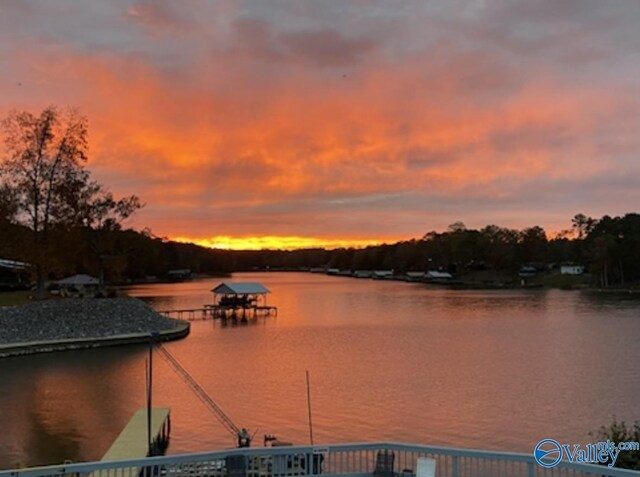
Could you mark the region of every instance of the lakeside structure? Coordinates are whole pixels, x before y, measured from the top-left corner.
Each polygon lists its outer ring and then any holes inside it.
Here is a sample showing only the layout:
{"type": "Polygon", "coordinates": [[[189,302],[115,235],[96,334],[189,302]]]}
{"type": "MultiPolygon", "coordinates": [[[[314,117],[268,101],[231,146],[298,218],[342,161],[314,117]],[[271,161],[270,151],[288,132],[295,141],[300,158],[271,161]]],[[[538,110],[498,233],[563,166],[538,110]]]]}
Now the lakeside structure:
{"type": "MultiPolygon", "coordinates": [[[[300,271],[339,277],[363,279],[386,280],[420,283],[455,289],[530,289],[534,288],[593,289],[600,291],[608,291],[598,287],[591,286],[592,276],[586,272],[583,265],[558,266],[553,270],[526,265],[521,267],[517,272],[512,271],[503,273],[492,270],[482,270],[457,274],[453,274],[441,269],[429,269],[425,271],[415,270],[406,271],[359,269],[355,270],[319,267],[278,270],[270,271],[300,271]]],[[[632,293],[637,293],[637,289],[627,287],[621,290],[613,288],[612,292],[622,291],[632,293]]]]}
{"type": "MultiPolygon", "coordinates": [[[[141,408],[137,410],[100,461],[116,461],[138,459],[149,457],[149,450],[153,449],[160,453],[168,446],[171,430],[170,408],[161,408],[152,408],[149,417],[147,408],[141,408]]],[[[139,472],[139,466],[133,466],[123,470],[123,477],[136,477],[139,472]]]]}
{"type": "Polygon", "coordinates": [[[101,284],[98,278],[85,274],[78,274],[59,280],[55,283],[59,288],[59,294],[63,296],[76,296],[81,297],[96,293],[100,287],[101,284]]]}
{"type": "Polygon", "coordinates": [[[25,276],[27,273],[29,265],[26,263],[8,259],[0,258],[0,291],[5,290],[12,290],[26,288],[28,282],[25,276]]]}
{"type": "Polygon", "coordinates": [[[259,314],[268,315],[277,313],[277,307],[267,305],[267,295],[272,292],[263,285],[256,282],[223,282],[211,290],[214,297],[214,303],[210,307],[214,315],[223,318],[230,316],[235,317],[240,316],[245,317],[248,315],[258,316],[259,314]]]}
{"type": "Polygon", "coordinates": [[[213,303],[204,305],[199,308],[164,310],[158,312],[165,316],[190,321],[197,319],[246,319],[252,317],[277,315],[277,307],[267,304],[267,295],[272,292],[263,285],[256,282],[223,282],[212,289],[213,297],[213,303]]]}

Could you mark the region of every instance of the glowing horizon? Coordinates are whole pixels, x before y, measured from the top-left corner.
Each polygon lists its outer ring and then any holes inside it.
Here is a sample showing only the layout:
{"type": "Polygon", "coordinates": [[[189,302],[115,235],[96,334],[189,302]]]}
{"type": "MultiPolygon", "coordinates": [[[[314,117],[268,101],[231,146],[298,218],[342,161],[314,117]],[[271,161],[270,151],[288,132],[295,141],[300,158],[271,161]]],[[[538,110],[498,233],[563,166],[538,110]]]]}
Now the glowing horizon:
{"type": "Polygon", "coordinates": [[[244,237],[222,236],[216,236],[208,238],[199,238],[177,237],[172,238],[175,242],[190,243],[209,248],[227,250],[247,251],[264,250],[295,250],[315,248],[321,248],[329,250],[340,248],[362,248],[375,245],[380,245],[389,241],[366,239],[349,239],[327,238],[292,236],[262,236],[244,237]]]}

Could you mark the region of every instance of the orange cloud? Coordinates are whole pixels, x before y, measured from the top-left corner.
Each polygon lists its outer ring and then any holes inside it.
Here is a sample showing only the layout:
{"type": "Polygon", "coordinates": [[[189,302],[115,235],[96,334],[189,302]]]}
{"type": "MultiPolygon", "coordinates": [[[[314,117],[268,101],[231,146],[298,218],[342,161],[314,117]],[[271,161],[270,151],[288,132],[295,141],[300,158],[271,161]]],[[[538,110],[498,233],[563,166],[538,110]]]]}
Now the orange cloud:
{"type": "MultiPolygon", "coordinates": [[[[560,230],[575,212],[616,213],[614,199],[592,200],[586,190],[604,191],[622,170],[624,177],[640,177],[632,158],[639,147],[637,130],[626,118],[638,113],[638,81],[623,75],[612,88],[609,69],[634,70],[635,66],[605,49],[608,30],[595,27],[573,36],[547,33],[521,39],[512,29],[493,27],[486,14],[524,24],[527,16],[517,9],[471,12],[461,18],[444,8],[438,22],[418,8],[393,13],[383,6],[364,12],[360,23],[351,25],[347,19],[361,11],[353,5],[345,6],[345,19],[319,6],[298,7],[292,11],[222,2],[214,8],[191,3],[177,10],[172,3],[139,1],[109,18],[117,19],[98,35],[80,20],[75,31],[43,47],[36,41],[27,41],[9,55],[9,62],[22,79],[22,90],[1,82],[0,111],[13,107],[36,109],[50,103],[77,105],[90,119],[92,170],[117,193],[138,193],[147,204],[134,223],[149,226],[158,234],[176,237],[229,237],[241,244],[245,237],[265,237],[264,241],[340,241],[339,237],[414,237],[462,218],[469,225],[500,221],[509,227],[539,224],[560,230]],[[590,56],[593,37],[601,47],[590,56]]],[[[4,29],[4,43],[15,41],[19,33],[4,29]]],[[[632,185],[623,184],[625,194],[634,194],[632,185]]],[[[543,9],[535,14],[553,16],[543,9]]]]}

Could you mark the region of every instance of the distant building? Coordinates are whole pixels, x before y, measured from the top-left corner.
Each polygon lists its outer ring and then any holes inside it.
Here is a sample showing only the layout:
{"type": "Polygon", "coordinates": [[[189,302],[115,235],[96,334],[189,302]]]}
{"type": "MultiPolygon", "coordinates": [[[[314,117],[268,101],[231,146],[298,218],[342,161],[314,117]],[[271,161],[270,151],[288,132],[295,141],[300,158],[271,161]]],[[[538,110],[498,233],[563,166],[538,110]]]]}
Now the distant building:
{"type": "Polygon", "coordinates": [[[534,276],[537,272],[536,268],[532,266],[521,266],[518,275],[521,277],[530,277],[534,276]]]}
{"type": "Polygon", "coordinates": [[[0,259],[0,290],[12,290],[27,287],[28,264],[12,260],[4,259],[0,259]]]}
{"type": "Polygon", "coordinates": [[[79,274],[56,281],[62,296],[85,296],[86,294],[96,292],[100,286],[100,280],[92,276],[85,274],[79,274]]]}
{"type": "Polygon", "coordinates": [[[191,278],[192,277],[192,273],[190,269],[176,269],[174,270],[169,270],[167,273],[169,279],[178,281],[183,280],[187,280],[191,278]]]}
{"type": "Polygon", "coordinates": [[[264,285],[254,282],[223,282],[211,290],[214,295],[214,305],[225,307],[234,308],[254,307],[260,305],[266,305],[266,295],[271,293],[264,285]]]}
{"type": "Polygon", "coordinates": [[[369,270],[357,270],[353,272],[353,276],[356,278],[371,278],[373,275],[373,271],[369,270]]]}
{"type": "Polygon", "coordinates": [[[378,279],[392,278],[394,271],[392,270],[375,270],[373,273],[373,278],[378,279]]]}
{"type": "Polygon", "coordinates": [[[578,265],[561,265],[560,268],[560,273],[564,275],[580,275],[584,273],[584,266],[578,265]]]}

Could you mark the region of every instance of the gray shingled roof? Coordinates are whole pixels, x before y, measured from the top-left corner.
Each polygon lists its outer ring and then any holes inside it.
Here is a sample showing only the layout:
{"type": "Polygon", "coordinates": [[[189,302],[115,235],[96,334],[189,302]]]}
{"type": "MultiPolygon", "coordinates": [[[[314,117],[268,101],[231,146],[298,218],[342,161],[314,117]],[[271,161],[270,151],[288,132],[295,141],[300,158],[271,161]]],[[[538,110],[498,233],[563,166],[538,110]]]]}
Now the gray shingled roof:
{"type": "Polygon", "coordinates": [[[99,281],[97,278],[84,274],[79,274],[57,281],[57,284],[62,285],[73,285],[80,286],[99,285],[99,281]]]}
{"type": "Polygon", "coordinates": [[[271,292],[260,283],[252,282],[223,282],[211,290],[214,294],[234,294],[238,295],[251,294],[266,294],[271,292]]]}

